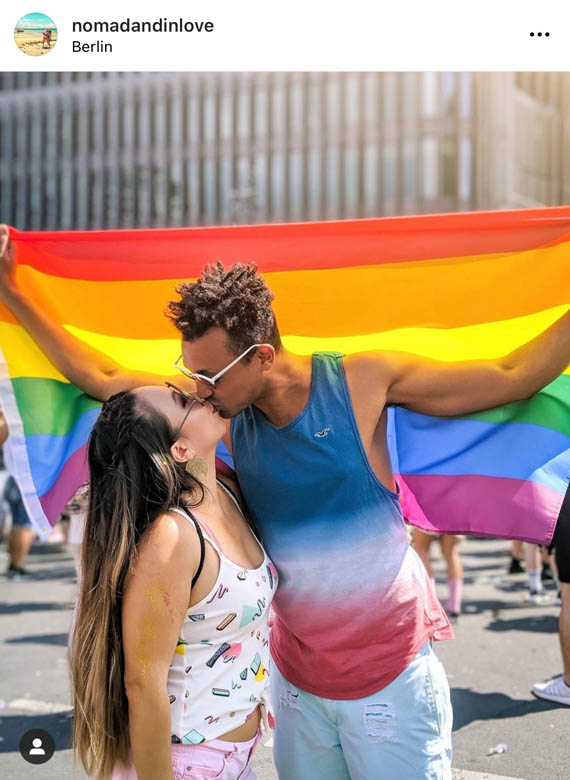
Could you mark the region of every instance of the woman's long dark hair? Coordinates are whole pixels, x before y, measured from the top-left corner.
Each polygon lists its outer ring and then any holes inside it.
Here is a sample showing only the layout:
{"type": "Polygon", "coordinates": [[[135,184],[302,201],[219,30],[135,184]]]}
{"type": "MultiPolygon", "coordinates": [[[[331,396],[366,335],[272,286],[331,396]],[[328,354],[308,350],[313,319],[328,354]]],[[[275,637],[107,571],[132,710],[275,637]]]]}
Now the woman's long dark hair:
{"type": "Polygon", "coordinates": [[[88,447],[90,494],[81,557],[81,576],[76,617],[69,650],[74,705],[73,742],[75,762],[81,761],[88,775],[103,780],[111,775],[116,762],[127,763],[129,750],[128,704],[124,684],[125,669],[122,636],[122,597],[126,575],[135,564],[141,542],[156,519],[173,507],[182,504],[182,494],[191,494],[193,507],[199,505],[204,497],[204,487],[171,457],[170,449],[174,441],[174,433],[166,416],[137,398],[131,391],[123,391],[106,400],[91,434],[88,447]]]}

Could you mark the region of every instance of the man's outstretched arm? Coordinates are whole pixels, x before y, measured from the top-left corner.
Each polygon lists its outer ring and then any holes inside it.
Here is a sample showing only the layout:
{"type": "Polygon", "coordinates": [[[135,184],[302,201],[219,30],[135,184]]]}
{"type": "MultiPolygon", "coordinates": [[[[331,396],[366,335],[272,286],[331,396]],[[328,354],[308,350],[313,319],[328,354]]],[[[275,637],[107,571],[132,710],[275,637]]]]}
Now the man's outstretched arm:
{"type": "Polygon", "coordinates": [[[175,377],[161,377],[153,373],[127,370],[111,358],[69,334],[62,326],[50,319],[40,307],[26,296],[18,286],[15,276],[16,264],[9,238],[8,226],[0,225],[0,301],[6,305],[61,374],[87,394],[102,401],[119,391],[146,385],[162,384],[165,378],[170,379],[180,385],[187,387],[192,383],[181,375],[175,377]]]}
{"type": "Polygon", "coordinates": [[[358,373],[373,391],[381,394],[384,405],[398,405],[415,412],[438,416],[451,416],[471,413],[531,397],[561,374],[570,363],[570,312],[567,312],[548,329],[531,341],[505,356],[492,360],[480,360],[449,363],[400,352],[361,353],[344,360],[354,363],[353,371],[358,373]]]}

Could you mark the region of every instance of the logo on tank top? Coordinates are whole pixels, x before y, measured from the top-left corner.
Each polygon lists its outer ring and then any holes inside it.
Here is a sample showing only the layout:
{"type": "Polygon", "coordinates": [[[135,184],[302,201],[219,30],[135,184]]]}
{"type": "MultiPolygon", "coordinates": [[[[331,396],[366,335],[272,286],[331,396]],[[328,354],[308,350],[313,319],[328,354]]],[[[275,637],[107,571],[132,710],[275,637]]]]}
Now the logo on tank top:
{"type": "Polygon", "coordinates": [[[328,434],[332,429],[330,428],[324,428],[320,431],[315,433],[313,437],[321,438],[326,437],[328,434]]]}

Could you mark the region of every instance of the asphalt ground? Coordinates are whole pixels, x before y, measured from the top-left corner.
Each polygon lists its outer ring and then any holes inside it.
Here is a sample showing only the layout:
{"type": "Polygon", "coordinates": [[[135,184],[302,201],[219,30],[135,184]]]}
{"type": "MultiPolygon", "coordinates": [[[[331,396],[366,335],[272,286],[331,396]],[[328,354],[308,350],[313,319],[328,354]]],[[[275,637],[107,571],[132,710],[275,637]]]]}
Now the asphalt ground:
{"type": "MultiPolygon", "coordinates": [[[[490,780],[499,776],[531,780],[566,780],[570,775],[570,709],[536,699],[530,693],[531,684],[561,671],[557,631],[558,608],[552,604],[556,592],[549,590],[550,602],[537,606],[526,603],[526,575],[506,575],[508,541],[464,539],[460,548],[466,571],[464,612],[455,627],[457,639],[435,646],[449,676],[454,707],[454,773],[456,780],[490,780]],[[487,755],[490,749],[502,743],[506,745],[505,753],[487,755]]],[[[71,710],[66,645],[75,588],[72,554],[59,544],[34,545],[27,564],[35,576],[31,581],[8,581],[3,574],[6,567],[5,545],[0,545],[0,778],[4,780],[52,780],[85,779],[82,769],[73,770],[70,743],[71,710]],[[57,752],[44,765],[31,765],[22,759],[18,748],[21,735],[33,728],[44,729],[53,735],[57,752]]],[[[265,735],[253,761],[258,780],[278,780],[272,760],[271,735],[265,735]]],[[[434,563],[439,597],[446,598],[445,570],[439,557],[434,563]]]]}

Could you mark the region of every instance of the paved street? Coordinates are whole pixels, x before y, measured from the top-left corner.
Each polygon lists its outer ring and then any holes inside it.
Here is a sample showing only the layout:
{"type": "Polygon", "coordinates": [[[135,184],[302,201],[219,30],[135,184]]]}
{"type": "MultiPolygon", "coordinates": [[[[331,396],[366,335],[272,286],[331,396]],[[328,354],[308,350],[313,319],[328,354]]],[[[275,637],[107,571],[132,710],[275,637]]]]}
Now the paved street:
{"type": "MultiPolygon", "coordinates": [[[[456,628],[456,641],[439,645],[438,651],[446,667],[452,689],[455,716],[454,739],[455,780],[490,780],[497,776],[535,780],[564,780],[568,777],[570,709],[535,700],[528,691],[532,683],[561,671],[557,632],[558,609],[552,605],[531,606],[526,603],[525,575],[505,576],[507,542],[465,539],[460,546],[466,569],[464,612],[456,628]],[[489,749],[501,743],[507,744],[506,753],[487,756],[489,749]]],[[[11,582],[2,575],[6,567],[5,545],[0,546],[0,635],[2,662],[0,670],[0,777],[4,780],[65,780],[86,777],[81,770],[72,771],[70,744],[70,702],[65,638],[69,625],[75,584],[71,554],[59,545],[34,546],[28,563],[35,576],[33,581],[11,582]],[[17,747],[22,734],[32,728],[42,728],[53,734],[57,749],[51,761],[35,767],[22,760],[17,747]]],[[[270,736],[265,737],[253,764],[259,780],[277,780],[271,757],[270,736]]],[[[440,560],[435,563],[440,598],[446,597],[445,572],[440,560]]]]}

